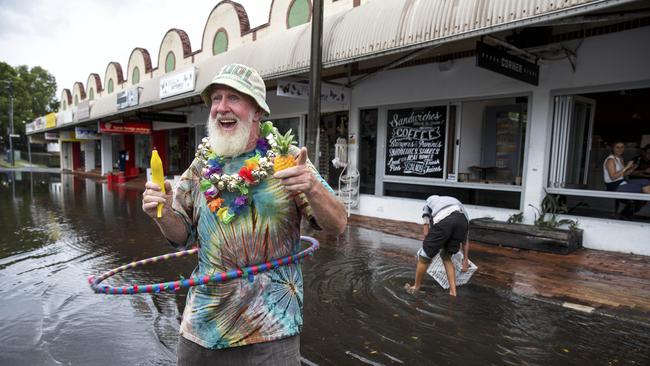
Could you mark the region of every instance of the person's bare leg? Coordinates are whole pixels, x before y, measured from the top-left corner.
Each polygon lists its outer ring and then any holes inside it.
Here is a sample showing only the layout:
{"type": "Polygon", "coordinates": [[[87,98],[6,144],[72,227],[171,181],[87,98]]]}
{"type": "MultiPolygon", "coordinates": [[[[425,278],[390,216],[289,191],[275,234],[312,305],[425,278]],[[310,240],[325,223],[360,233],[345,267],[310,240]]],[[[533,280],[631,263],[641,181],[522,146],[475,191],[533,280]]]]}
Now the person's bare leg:
{"type": "Polygon", "coordinates": [[[455,269],[450,257],[443,257],[443,262],[447,276],[447,277],[449,284],[449,293],[452,297],[457,295],[456,290],[456,280],[455,269]]]}
{"type": "Polygon", "coordinates": [[[409,293],[414,294],[420,289],[428,264],[422,261],[418,260],[416,268],[415,279],[414,286],[407,283],[405,284],[405,288],[409,293]]]}

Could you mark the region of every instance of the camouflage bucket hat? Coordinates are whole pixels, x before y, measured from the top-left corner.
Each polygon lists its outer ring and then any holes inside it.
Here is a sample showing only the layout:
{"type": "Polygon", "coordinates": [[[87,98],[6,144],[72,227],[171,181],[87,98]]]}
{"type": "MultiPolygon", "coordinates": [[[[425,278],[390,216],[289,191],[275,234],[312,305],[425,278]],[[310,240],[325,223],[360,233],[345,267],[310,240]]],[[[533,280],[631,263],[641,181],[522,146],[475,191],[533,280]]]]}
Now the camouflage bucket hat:
{"type": "Polygon", "coordinates": [[[270,114],[270,110],[265,100],[266,94],[266,89],[264,81],[256,70],[245,65],[239,64],[228,64],[221,68],[219,72],[213,79],[210,84],[205,87],[201,93],[201,97],[207,106],[211,105],[210,95],[215,85],[224,85],[232,88],[239,92],[247,95],[253,98],[260,108],[264,110],[266,114],[270,114]]]}

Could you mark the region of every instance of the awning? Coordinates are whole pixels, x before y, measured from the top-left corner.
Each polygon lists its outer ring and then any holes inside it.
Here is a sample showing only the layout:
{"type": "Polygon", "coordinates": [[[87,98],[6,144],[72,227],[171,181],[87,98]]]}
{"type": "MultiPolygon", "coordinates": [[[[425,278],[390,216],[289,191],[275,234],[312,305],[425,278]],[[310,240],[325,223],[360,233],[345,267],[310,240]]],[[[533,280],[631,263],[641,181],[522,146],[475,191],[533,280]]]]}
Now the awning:
{"type": "MultiPolygon", "coordinates": [[[[634,0],[464,0],[460,1],[442,0],[396,0],[384,1],[376,0],[340,13],[331,15],[324,19],[323,30],[323,67],[327,68],[386,55],[429,47],[447,42],[475,37],[495,32],[554,20],[631,2],[634,0]]],[[[274,34],[208,59],[198,65],[200,71],[197,81],[197,92],[205,87],[222,65],[232,62],[244,63],[257,69],[265,80],[278,78],[308,72],[310,61],[311,24],[308,23],[274,34]]]]}
{"type": "MultiPolygon", "coordinates": [[[[444,0],[375,0],[354,8],[328,16],[323,21],[323,67],[327,68],[398,53],[427,48],[435,45],[479,36],[514,28],[547,22],[632,2],[635,0],[464,0],[460,1],[444,0]]],[[[208,58],[196,64],[197,70],[196,87],[194,91],[163,100],[159,99],[159,85],[161,76],[142,82],[137,86],[141,88],[139,105],[122,110],[117,110],[116,93],[98,99],[90,112],[90,120],[106,118],[145,107],[151,107],[198,95],[223,65],[234,62],[246,64],[257,69],[265,81],[308,72],[310,63],[311,24],[307,23],[257,40],[208,58]]]]}

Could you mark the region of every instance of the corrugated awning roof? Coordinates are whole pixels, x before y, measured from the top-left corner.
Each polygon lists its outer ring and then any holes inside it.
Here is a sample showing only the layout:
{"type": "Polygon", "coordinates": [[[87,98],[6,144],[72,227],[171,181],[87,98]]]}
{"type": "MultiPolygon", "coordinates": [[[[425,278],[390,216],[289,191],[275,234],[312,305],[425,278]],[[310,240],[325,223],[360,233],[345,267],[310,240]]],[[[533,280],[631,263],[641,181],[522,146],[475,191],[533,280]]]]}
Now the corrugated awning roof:
{"type": "MultiPolygon", "coordinates": [[[[386,55],[424,48],[452,41],[475,37],[495,32],[554,20],[631,2],[635,0],[375,0],[358,7],[329,16],[323,20],[323,67],[327,68],[386,55]]],[[[209,58],[197,64],[196,91],[181,95],[174,99],[197,96],[203,88],[209,84],[215,74],[223,65],[234,62],[246,64],[258,70],[263,78],[267,80],[308,72],[310,61],[311,24],[307,23],[263,38],[209,58]]],[[[141,83],[140,105],[126,110],[158,105],[170,100],[161,101],[158,96],[159,77],[141,83]]],[[[90,121],[126,112],[116,109],[116,96],[113,94],[99,99],[91,110],[90,121]]]]}

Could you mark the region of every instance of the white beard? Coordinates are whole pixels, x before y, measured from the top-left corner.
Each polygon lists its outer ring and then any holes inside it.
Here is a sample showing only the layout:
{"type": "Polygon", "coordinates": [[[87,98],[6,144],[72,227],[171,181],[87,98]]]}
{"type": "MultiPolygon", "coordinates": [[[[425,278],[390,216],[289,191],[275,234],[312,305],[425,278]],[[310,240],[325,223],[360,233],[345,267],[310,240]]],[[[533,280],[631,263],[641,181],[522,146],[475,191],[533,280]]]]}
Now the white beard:
{"type": "Polygon", "coordinates": [[[248,151],[247,146],[249,142],[251,130],[253,124],[254,110],[249,116],[247,121],[243,121],[236,117],[232,116],[237,122],[235,130],[227,133],[225,133],[219,128],[217,120],[221,117],[218,113],[215,119],[209,116],[207,124],[208,124],[208,137],[211,149],[214,152],[218,155],[226,157],[235,157],[248,151]]]}

